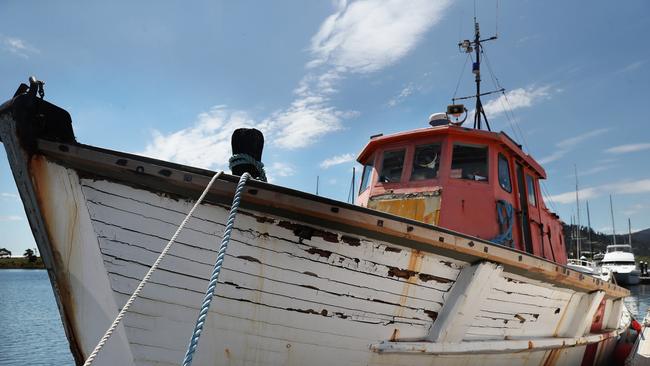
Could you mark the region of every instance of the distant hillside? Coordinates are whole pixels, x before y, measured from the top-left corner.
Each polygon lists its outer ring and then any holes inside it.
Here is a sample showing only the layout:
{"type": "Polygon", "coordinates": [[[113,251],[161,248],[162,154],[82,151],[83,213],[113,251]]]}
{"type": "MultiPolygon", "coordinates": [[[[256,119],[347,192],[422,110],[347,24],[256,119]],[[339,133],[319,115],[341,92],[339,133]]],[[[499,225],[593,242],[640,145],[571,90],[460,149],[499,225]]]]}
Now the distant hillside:
{"type": "MultiPolygon", "coordinates": [[[[632,234],[632,247],[636,255],[650,256],[650,228],[649,228],[633,233],[632,234]]],[[[591,240],[594,253],[605,251],[606,246],[612,244],[612,235],[594,231],[592,228],[591,233],[591,240]]],[[[571,239],[574,226],[570,225],[564,225],[564,233],[567,244],[567,248],[570,252],[575,253],[575,241],[571,239]]],[[[588,239],[590,234],[586,227],[581,227],[581,246],[582,250],[589,250],[589,246],[588,239]]],[[[627,244],[629,239],[627,234],[616,235],[616,244],[627,244]]]]}

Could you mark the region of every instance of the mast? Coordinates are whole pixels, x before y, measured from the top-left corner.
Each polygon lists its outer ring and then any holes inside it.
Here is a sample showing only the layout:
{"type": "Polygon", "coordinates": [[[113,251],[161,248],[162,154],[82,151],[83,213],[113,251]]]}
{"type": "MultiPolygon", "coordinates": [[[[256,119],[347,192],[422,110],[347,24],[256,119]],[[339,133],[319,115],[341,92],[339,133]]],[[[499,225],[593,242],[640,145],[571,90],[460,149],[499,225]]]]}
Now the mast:
{"type": "MultiPolygon", "coordinates": [[[[475,48],[475,54],[476,60],[473,65],[473,69],[472,70],[475,75],[476,91],[476,103],[474,119],[474,129],[481,129],[481,115],[485,115],[482,105],[480,97],[480,84],[481,80],[480,69],[480,33],[479,24],[474,17],[475,31],[475,37],[474,42],[477,46],[475,48]]],[[[485,121],[488,130],[490,130],[489,123],[486,116],[485,121]]]]}
{"type": "Polygon", "coordinates": [[[616,236],[614,218],[613,210],[612,197],[610,193],[609,197],[610,203],[610,210],[612,225],[612,244],[615,245],[616,245],[616,236]]]}
{"type": "Polygon", "coordinates": [[[588,234],[589,250],[591,254],[591,258],[593,261],[593,254],[594,256],[592,245],[591,231],[590,218],[590,214],[588,202],[587,200],[586,202],[587,217],[588,223],[588,234]]]}
{"type": "Polygon", "coordinates": [[[348,197],[348,202],[352,204],[354,204],[355,198],[355,167],[352,167],[352,178],[349,192],[348,197]]]}
{"type": "Polygon", "coordinates": [[[481,97],[482,96],[504,91],[506,89],[500,88],[502,89],[481,93],[481,74],[480,70],[481,62],[481,55],[483,52],[482,43],[488,41],[497,39],[496,35],[489,38],[483,39],[480,38],[480,27],[475,16],[474,19],[474,30],[475,32],[473,41],[468,40],[464,40],[457,45],[466,53],[471,54],[473,51],[475,59],[472,65],[472,71],[475,75],[476,91],[475,95],[457,98],[451,98],[454,103],[458,100],[473,98],[476,98],[476,103],[474,117],[474,129],[482,129],[482,121],[484,120],[488,131],[491,131],[489,123],[482,104],[481,97]]]}
{"type": "Polygon", "coordinates": [[[573,215],[571,215],[571,240],[569,243],[569,253],[572,254],[573,254],[573,241],[575,240],[576,236],[576,227],[573,223],[573,215]]]}
{"type": "Polygon", "coordinates": [[[629,217],[628,220],[628,242],[631,247],[632,244],[631,227],[631,221],[629,217]]]}
{"type": "Polygon", "coordinates": [[[580,259],[580,254],[581,250],[580,243],[580,235],[581,237],[580,228],[580,212],[579,193],[578,178],[577,171],[577,167],[574,163],[575,182],[576,202],[577,209],[576,218],[576,227],[577,225],[576,231],[577,235],[576,236],[576,247],[577,259],[580,259]]]}

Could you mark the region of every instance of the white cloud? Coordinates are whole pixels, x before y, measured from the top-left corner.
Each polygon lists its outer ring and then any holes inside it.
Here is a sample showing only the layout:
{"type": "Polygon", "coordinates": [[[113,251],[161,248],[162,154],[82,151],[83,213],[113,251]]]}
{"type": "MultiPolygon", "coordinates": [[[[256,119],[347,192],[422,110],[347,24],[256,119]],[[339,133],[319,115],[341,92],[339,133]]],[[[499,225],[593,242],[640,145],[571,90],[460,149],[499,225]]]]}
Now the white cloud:
{"type": "Polygon", "coordinates": [[[513,110],[532,106],[542,100],[550,98],[550,86],[532,87],[514,89],[501,95],[496,99],[491,100],[484,105],[484,109],[487,115],[491,118],[495,118],[504,113],[506,109],[513,110]]]}
{"type": "MultiPolygon", "coordinates": [[[[563,193],[549,196],[550,201],[551,201],[563,204],[571,203],[575,203],[576,195],[575,191],[571,191],[563,193]]],[[[600,193],[599,187],[592,187],[590,188],[585,188],[578,190],[579,195],[580,199],[584,200],[588,199],[593,198],[599,195],[600,193]]]]}
{"type": "Polygon", "coordinates": [[[306,66],[309,70],[294,90],[295,98],[287,108],[280,109],[259,122],[249,119],[244,112],[228,112],[222,108],[215,108],[206,113],[201,114],[192,127],[166,134],[155,131],[143,154],[155,157],[203,167],[222,166],[229,156],[229,135],[236,127],[255,127],[261,129],[270,145],[285,149],[303,148],[314,143],[324,135],[343,129],[342,121],[360,115],[355,111],[342,111],[331,104],[331,96],[338,91],[336,86],[351,73],[367,73],[377,71],[396,62],[412,50],[428,29],[439,21],[449,2],[445,0],[431,1],[427,0],[399,1],[361,0],[350,3],[341,0],[334,12],[322,23],[318,32],[312,37],[310,51],[313,58],[306,66]]]}
{"type": "Polygon", "coordinates": [[[564,156],[568,151],[564,150],[556,150],[551,154],[541,158],[537,161],[541,164],[545,164],[558,160],[564,156]]]}
{"type": "Polygon", "coordinates": [[[0,34],[0,43],[3,49],[15,55],[25,58],[29,58],[30,55],[40,53],[40,50],[39,50],[25,41],[21,39],[14,37],[7,36],[0,34]]]}
{"type": "MultiPolygon", "coordinates": [[[[581,199],[588,199],[598,197],[608,193],[613,194],[633,194],[650,192],[650,179],[642,179],[635,181],[625,181],[614,183],[606,184],[598,186],[580,189],[578,192],[581,199]]],[[[550,200],[562,204],[575,203],[575,190],[550,196],[550,200]]]]}
{"type": "Polygon", "coordinates": [[[0,222],[15,221],[22,221],[23,219],[23,217],[22,216],[14,215],[3,215],[5,216],[0,216],[0,222]]]}
{"type": "Polygon", "coordinates": [[[20,198],[17,194],[5,192],[0,192],[0,198],[18,200],[20,200],[20,198]]]}
{"type": "Polygon", "coordinates": [[[295,170],[293,166],[287,163],[278,162],[274,162],[266,169],[274,173],[274,175],[282,177],[286,177],[291,176],[295,174],[295,170]]]}
{"type": "Polygon", "coordinates": [[[650,212],[650,204],[637,203],[630,206],[628,207],[622,211],[626,216],[631,216],[643,210],[649,210],[650,212]]]}
{"type": "Polygon", "coordinates": [[[272,143],[282,148],[289,149],[294,149],[308,146],[315,142],[318,138],[328,133],[342,129],[341,120],[347,118],[352,118],[358,114],[352,111],[345,112],[337,110],[326,103],[327,99],[323,97],[313,96],[309,96],[295,100],[288,109],[274,113],[271,117],[264,121],[264,125],[268,126],[268,130],[272,133],[271,138],[272,143]]]}
{"type": "Polygon", "coordinates": [[[326,169],[332,166],[338,165],[350,162],[352,162],[356,159],[354,155],[350,153],[345,153],[347,154],[338,155],[324,160],[320,165],[321,168],[326,169]]]}
{"type": "Polygon", "coordinates": [[[623,73],[636,70],[640,68],[642,65],[646,63],[646,61],[644,60],[640,60],[631,63],[622,68],[617,70],[615,73],[623,73]]]}
{"type": "Polygon", "coordinates": [[[612,147],[605,150],[605,152],[609,153],[618,154],[640,151],[650,149],[650,143],[639,143],[635,144],[628,144],[612,147]]]}
{"type": "Polygon", "coordinates": [[[603,129],[598,129],[586,132],[579,135],[562,140],[555,144],[556,150],[551,154],[538,160],[540,164],[546,164],[558,160],[563,157],[569,152],[577,145],[585,141],[605,133],[610,129],[605,128],[603,129]]]}
{"type": "Polygon", "coordinates": [[[411,0],[407,2],[399,0],[361,0],[350,3],[340,2],[337,11],[325,20],[316,34],[312,37],[310,49],[315,58],[308,66],[312,67],[327,64],[353,72],[367,73],[376,71],[394,63],[413,49],[425,32],[442,18],[443,11],[448,7],[450,1],[411,0]]]}
{"type": "Polygon", "coordinates": [[[427,30],[441,19],[442,11],[448,6],[448,1],[436,1],[420,0],[407,2],[397,1],[362,0],[349,3],[340,0],[334,13],[322,23],[318,32],[312,37],[310,49],[313,59],[306,65],[310,72],[303,78],[294,92],[297,97],[288,108],[273,114],[267,121],[271,131],[275,131],[276,135],[272,140],[274,144],[282,148],[294,149],[308,146],[324,135],[342,129],[342,120],[359,116],[357,111],[342,111],[330,105],[330,96],[338,91],[336,85],[351,73],[367,73],[377,71],[398,61],[412,49],[427,30]]]}
{"type": "Polygon", "coordinates": [[[156,130],[153,131],[153,139],[140,154],[156,158],[204,168],[225,168],[231,153],[230,140],[232,132],[237,128],[250,127],[257,125],[243,112],[230,112],[223,106],[216,106],[208,112],[200,114],[193,126],[168,134],[164,134],[156,130]]]}
{"type": "MultiPolygon", "coordinates": [[[[587,176],[596,174],[607,170],[613,167],[610,165],[599,165],[589,169],[583,170],[579,170],[578,172],[578,176],[587,176]]],[[[567,175],[567,177],[572,178],[576,175],[573,173],[567,175]]]]}
{"type": "Polygon", "coordinates": [[[414,90],[414,86],[412,82],[405,87],[401,90],[399,94],[392,98],[387,103],[389,107],[394,107],[400,103],[405,99],[412,94],[414,90]]]}
{"type": "Polygon", "coordinates": [[[556,142],[556,146],[561,149],[567,149],[572,148],[576,145],[587,140],[605,133],[609,131],[608,127],[602,129],[598,129],[586,132],[579,135],[562,140],[557,143],[556,142]]]}
{"type": "Polygon", "coordinates": [[[287,177],[291,176],[295,174],[295,168],[291,164],[282,162],[275,162],[265,167],[266,174],[269,182],[276,182],[278,177],[287,177]]]}

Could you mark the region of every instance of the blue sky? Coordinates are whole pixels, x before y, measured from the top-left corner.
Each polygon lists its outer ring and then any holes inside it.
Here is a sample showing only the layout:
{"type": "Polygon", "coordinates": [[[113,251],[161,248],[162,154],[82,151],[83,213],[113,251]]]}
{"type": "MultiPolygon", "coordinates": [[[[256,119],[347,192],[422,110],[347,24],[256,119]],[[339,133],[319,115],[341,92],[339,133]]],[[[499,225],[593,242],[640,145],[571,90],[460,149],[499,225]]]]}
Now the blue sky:
{"type": "MultiPolygon", "coordinates": [[[[314,193],[316,176],[320,176],[320,194],[346,201],[354,158],[373,133],[390,133],[426,126],[429,113],[444,111],[454,92],[466,57],[456,48],[459,40],[472,37],[472,1],[365,1],[239,1],[41,2],[7,1],[0,2],[0,89],[8,100],[18,85],[33,74],[46,82],[46,99],[70,111],[79,142],[215,169],[224,169],[229,155],[229,137],[234,128],[253,125],[263,130],[267,139],[264,161],[274,183],[314,193]]],[[[556,210],[567,223],[575,210],[573,166],[578,165],[582,197],[589,199],[593,228],[611,232],[607,195],[613,194],[617,232],[624,230],[629,216],[634,230],[650,227],[650,137],[648,116],[650,51],[642,44],[649,25],[650,2],[626,1],[623,6],[606,1],[581,2],[501,0],[498,5],[498,40],[486,44],[489,61],[501,84],[507,89],[512,115],[505,114],[498,96],[484,99],[493,130],[503,130],[518,140],[546,168],[549,178],[545,185],[556,210]]],[[[35,246],[3,150],[0,157],[0,244],[21,255],[25,248],[35,246]]],[[[497,30],[496,1],[481,1],[477,8],[483,34],[490,37],[497,30]]],[[[472,79],[468,64],[463,72],[458,96],[472,93],[472,79]]],[[[484,68],[484,90],[492,86],[489,75],[484,68]]]]}

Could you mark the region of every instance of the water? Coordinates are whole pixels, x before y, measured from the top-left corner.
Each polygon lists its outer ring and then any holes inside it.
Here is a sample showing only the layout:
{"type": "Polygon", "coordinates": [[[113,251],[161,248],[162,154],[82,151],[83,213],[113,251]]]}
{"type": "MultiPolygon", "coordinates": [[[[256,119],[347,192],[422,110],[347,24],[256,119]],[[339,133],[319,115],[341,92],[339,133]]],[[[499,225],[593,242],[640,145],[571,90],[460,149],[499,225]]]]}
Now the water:
{"type": "Polygon", "coordinates": [[[48,276],[46,270],[10,270],[2,269],[0,273],[0,365],[74,365],[74,363],[65,334],[48,276]]]}
{"type": "Polygon", "coordinates": [[[628,309],[639,322],[644,318],[647,312],[650,307],[650,284],[644,285],[633,286],[629,288],[631,292],[631,296],[627,297],[625,301],[626,306],[628,309]]]}
{"type": "MultiPolygon", "coordinates": [[[[0,366],[11,365],[74,365],[74,363],[63,328],[47,274],[45,270],[0,270],[0,366]]],[[[650,285],[639,285],[631,288],[632,296],[628,297],[624,303],[637,319],[641,320],[650,306],[650,285]]]]}

